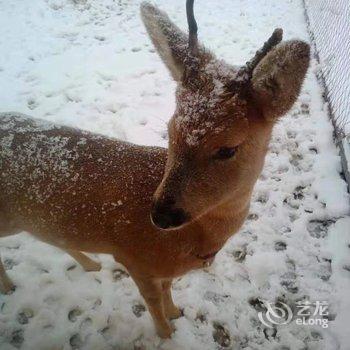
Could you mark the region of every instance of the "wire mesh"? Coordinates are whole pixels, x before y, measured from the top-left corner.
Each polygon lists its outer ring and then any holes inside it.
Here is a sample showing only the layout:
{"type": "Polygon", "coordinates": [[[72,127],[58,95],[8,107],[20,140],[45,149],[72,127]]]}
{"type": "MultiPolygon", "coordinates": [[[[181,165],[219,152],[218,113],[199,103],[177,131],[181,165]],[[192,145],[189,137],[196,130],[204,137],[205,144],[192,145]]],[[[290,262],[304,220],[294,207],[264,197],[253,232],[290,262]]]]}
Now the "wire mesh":
{"type": "Polygon", "coordinates": [[[325,91],[325,98],[329,105],[330,115],[334,124],[336,140],[339,141],[346,135],[350,134],[350,0],[304,0],[310,34],[315,46],[320,65],[320,69],[324,83],[325,91]]]}

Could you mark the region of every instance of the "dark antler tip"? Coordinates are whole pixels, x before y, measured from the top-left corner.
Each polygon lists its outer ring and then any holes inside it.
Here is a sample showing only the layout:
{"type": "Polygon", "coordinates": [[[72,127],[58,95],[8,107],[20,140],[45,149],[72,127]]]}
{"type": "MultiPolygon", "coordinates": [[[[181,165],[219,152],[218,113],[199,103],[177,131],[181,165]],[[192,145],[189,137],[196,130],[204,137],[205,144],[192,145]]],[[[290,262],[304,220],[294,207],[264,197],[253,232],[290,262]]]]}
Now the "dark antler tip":
{"type": "Polygon", "coordinates": [[[198,30],[197,25],[194,14],[193,6],[194,4],[194,0],[187,0],[186,3],[186,12],[189,31],[189,50],[192,55],[196,55],[198,50],[198,43],[197,32],[198,30]]]}
{"type": "Polygon", "coordinates": [[[273,37],[275,41],[279,42],[282,41],[283,35],[283,29],[281,28],[276,28],[273,33],[272,36],[273,37]]]}

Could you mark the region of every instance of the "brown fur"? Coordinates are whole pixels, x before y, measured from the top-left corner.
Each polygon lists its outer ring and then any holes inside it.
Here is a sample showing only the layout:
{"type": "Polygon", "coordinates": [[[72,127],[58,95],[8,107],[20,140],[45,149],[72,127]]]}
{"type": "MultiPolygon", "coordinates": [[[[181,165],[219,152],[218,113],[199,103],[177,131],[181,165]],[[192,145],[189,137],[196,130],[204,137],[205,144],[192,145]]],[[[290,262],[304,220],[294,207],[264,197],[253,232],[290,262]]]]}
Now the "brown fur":
{"type": "MultiPolygon", "coordinates": [[[[194,269],[209,265],[217,252],[241,226],[248,212],[252,190],[262,168],[274,122],[291,107],[298,95],[309,63],[309,46],[297,40],[280,44],[269,52],[255,68],[248,90],[241,93],[228,89],[237,71],[199,46],[196,73],[189,81],[183,80],[186,71],[187,36],[174,25],[163,12],[148,4],[142,4],[142,16],[152,41],[178,84],[176,110],[169,124],[169,149],[139,146],[75,129],[53,125],[13,113],[2,114],[0,120],[1,171],[0,186],[0,235],[14,234],[24,229],[42,240],[67,251],[88,270],[99,269],[99,265],[83,255],[80,251],[111,254],[129,270],[146,302],[154,320],[159,336],[169,337],[172,331],[169,320],[182,314],[172,301],[170,291],[172,279],[194,269]],[[150,216],[164,200],[169,207],[184,210],[189,217],[182,225],[163,230],[151,224],[150,216]],[[236,147],[236,154],[231,159],[218,160],[213,157],[220,147],[236,147]]],[[[0,275],[5,293],[13,286],[0,263],[0,275]]]]}

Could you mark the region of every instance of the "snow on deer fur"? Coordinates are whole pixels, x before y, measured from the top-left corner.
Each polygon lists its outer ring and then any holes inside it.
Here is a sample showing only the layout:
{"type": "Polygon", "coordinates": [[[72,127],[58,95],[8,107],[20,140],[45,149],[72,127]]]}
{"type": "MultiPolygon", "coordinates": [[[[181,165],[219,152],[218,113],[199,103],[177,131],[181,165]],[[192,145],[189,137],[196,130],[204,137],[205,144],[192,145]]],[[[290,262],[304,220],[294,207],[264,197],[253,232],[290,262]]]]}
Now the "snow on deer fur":
{"type": "MultiPolygon", "coordinates": [[[[339,177],[339,161],[331,137],[331,128],[321,102],[321,92],[313,74],[316,67],[313,62],[299,101],[275,127],[265,167],[254,192],[250,215],[240,232],[223,247],[210,269],[199,270],[174,281],[174,298],[185,314],[174,322],[176,330],[171,341],[160,342],[155,336],[150,317],[134,284],[125,271],[106,256],[99,255],[103,268],[100,272],[85,273],[65,254],[23,234],[2,239],[0,251],[8,273],[17,286],[15,293],[1,297],[3,301],[0,317],[0,343],[6,349],[21,346],[25,349],[68,347],[89,349],[122,347],[127,348],[172,348],[212,349],[217,346],[265,349],[314,347],[328,350],[346,342],[341,301],[346,295],[340,292],[334,295],[337,284],[347,285],[341,270],[346,263],[346,254],[329,280],[329,261],[335,252],[333,243],[328,253],[325,237],[333,228],[333,223],[349,210],[343,181],[339,177]],[[330,331],[316,327],[300,327],[292,323],[271,332],[258,324],[257,313],[260,299],[273,300],[282,298],[292,307],[299,298],[328,300],[331,313],[330,331]],[[325,185],[333,190],[325,192],[325,185]]],[[[0,75],[3,99],[2,110],[16,110],[45,119],[84,128],[144,144],[166,145],[164,119],[174,112],[172,83],[152,51],[136,14],[138,3],[103,1],[96,3],[69,3],[65,1],[50,0],[31,4],[21,3],[4,5],[3,20],[5,30],[2,44],[7,55],[0,57],[0,75]],[[43,39],[43,45],[28,45],[39,31],[43,39]],[[25,31],[26,39],[17,41],[25,31]],[[26,31],[21,29],[21,23],[26,23],[26,31]]],[[[274,27],[283,26],[287,37],[307,38],[300,2],[292,1],[287,5],[280,2],[244,2],[204,2],[198,9],[200,38],[229,62],[242,63],[266,40],[274,27]],[[212,23],[214,16],[221,19],[222,24],[212,23]]],[[[163,1],[160,5],[168,10],[175,22],[185,27],[183,4],[163,1]]],[[[138,207],[141,202],[119,197],[111,203],[138,207]]],[[[341,220],[333,229],[345,237],[346,218],[341,220]]],[[[97,188],[104,184],[100,177],[95,183],[97,188]]],[[[195,137],[195,142],[186,145],[195,146],[202,139],[195,137]]],[[[4,141],[6,148],[13,140],[8,139],[4,141]]],[[[141,174],[139,163],[134,173],[141,174]]],[[[223,86],[218,83],[218,96],[223,86]]]]}

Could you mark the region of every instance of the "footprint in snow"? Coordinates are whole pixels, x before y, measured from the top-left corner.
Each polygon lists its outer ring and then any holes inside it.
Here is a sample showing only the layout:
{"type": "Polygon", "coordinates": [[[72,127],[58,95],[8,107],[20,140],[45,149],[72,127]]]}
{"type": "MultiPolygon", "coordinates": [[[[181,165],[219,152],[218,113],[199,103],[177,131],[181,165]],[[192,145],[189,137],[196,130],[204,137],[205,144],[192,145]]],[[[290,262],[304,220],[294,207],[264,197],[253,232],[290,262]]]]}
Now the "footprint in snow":
{"type": "Polygon", "coordinates": [[[284,242],[282,241],[279,241],[275,242],[275,243],[274,247],[276,251],[281,251],[286,250],[287,246],[288,245],[284,242]]]}
{"type": "Polygon", "coordinates": [[[10,343],[16,348],[20,348],[24,340],[24,331],[21,329],[20,329],[12,332],[11,337],[10,343]]]}
{"type": "Polygon", "coordinates": [[[138,318],[140,318],[146,310],[145,306],[142,304],[136,304],[132,306],[132,310],[134,315],[138,318]]]}
{"type": "Polygon", "coordinates": [[[129,274],[125,271],[121,269],[115,269],[113,272],[113,279],[116,281],[120,280],[124,278],[128,278],[129,276],[129,274]]]}
{"type": "Polygon", "coordinates": [[[213,326],[214,330],[213,331],[213,337],[214,341],[222,347],[225,348],[229,347],[231,344],[231,338],[229,332],[222,324],[218,323],[214,323],[213,326]]]}
{"type": "Polygon", "coordinates": [[[315,238],[324,238],[328,235],[328,231],[330,226],[335,223],[335,220],[330,219],[328,220],[311,220],[307,225],[307,229],[311,236],[315,238]]]}
{"type": "Polygon", "coordinates": [[[82,311],[78,308],[76,308],[69,311],[68,315],[68,319],[72,322],[76,322],[77,318],[82,314],[82,311]]]}
{"type": "Polygon", "coordinates": [[[27,308],[25,309],[24,309],[17,314],[17,319],[18,323],[24,325],[24,324],[28,324],[31,318],[33,318],[34,314],[33,310],[28,308],[27,308]]]}
{"type": "Polygon", "coordinates": [[[83,342],[81,338],[80,334],[76,333],[78,334],[74,334],[69,340],[69,342],[72,348],[72,350],[80,349],[83,345],[83,342]]]}
{"type": "Polygon", "coordinates": [[[232,255],[235,261],[238,262],[243,262],[245,259],[247,252],[247,245],[235,248],[232,252],[232,255]]]}

